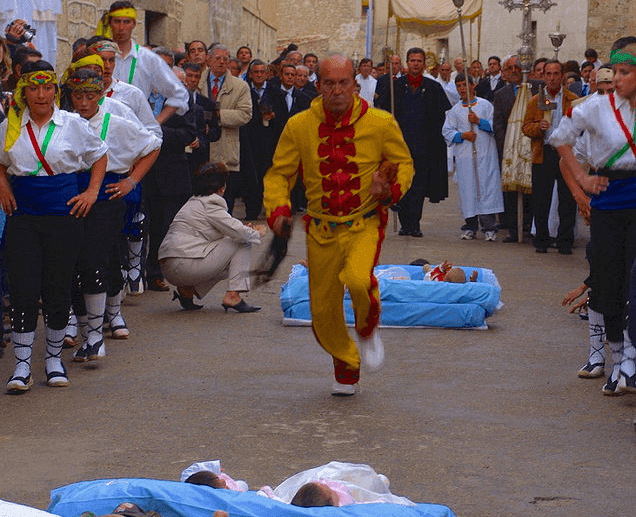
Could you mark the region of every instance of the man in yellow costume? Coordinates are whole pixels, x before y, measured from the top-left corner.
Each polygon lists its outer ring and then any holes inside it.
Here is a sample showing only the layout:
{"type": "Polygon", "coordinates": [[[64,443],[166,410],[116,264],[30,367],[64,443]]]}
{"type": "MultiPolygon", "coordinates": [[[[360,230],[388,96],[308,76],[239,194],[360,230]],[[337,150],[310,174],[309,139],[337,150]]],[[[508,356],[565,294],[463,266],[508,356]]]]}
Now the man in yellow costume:
{"type": "Polygon", "coordinates": [[[264,179],[265,188],[264,201],[269,225],[278,236],[291,226],[290,192],[298,174],[302,174],[308,202],[305,220],[307,239],[307,255],[313,331],[319,343],[333,358],[336,381],[332,388],[332,395],[353,395],[357,392],[360,372],[360,354],[368,367],[380,368],[385,352],[376,330],[380,313],[379,284],[372,271],[378,261],[386,229],[388,207],[399,200],[409,188],[413,173],[412,158],[392,114],[370,107],[366,101],[355,95],[354,67],[350,59],[337,55],[320,62],[318,85],[321,96],[315,99],[309,109],[291,118],[286,125],[277,146],[272,165],[264,179]],[[351,296],[360,351],[347,331],[343,309],[343,299],[345,285],[351,296]]]}

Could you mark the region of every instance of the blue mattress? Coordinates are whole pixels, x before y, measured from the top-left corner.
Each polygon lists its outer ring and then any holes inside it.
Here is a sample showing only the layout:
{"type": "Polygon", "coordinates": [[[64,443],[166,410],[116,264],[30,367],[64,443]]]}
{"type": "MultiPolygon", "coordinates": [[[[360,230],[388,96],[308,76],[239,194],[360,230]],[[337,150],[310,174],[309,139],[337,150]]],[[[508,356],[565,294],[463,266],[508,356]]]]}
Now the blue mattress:
{"type": "MultiPolygon", "coordinates": [[[[420,266],[397,265],[384,265],[375,267],[375,273],[379,280],[382,309],[380,326],[467,328],[487,328],[485,320],[501,307],[500,300],[501,288],[492,270],[481,268],[461,266],[468,278],[474,270],[478,272],[477,281],[461,284],[427,281],[423,280],[424,272],[420,266]],[[392,279],[400,275],[400,271],[404,273],[405,279],[392,279]]],[[[289,279],[282,287],[280,297],[281,304],[284,314],[284,323],[290,325],[309,323],[311,319],[307,270],[304,266],[296,265],[292,268],[289,279]]],[[[346,292],[343,304],[347,323],[353,326],[354,318],[350,296],[346,292]]]]}
{"type": "Polygon", "coordinates": [[[430,504],[419,504],[413,507],[379,503],[352,505],[341,507],[301,508],[274,501],[258,495],[254,492],[241,493],[172,481],[141,479],[111,479],[79,482],[56,489],[51,492],[51,503],[47,511],[62,517],[79,517],[83,511],[89,511],[99,515],[108,514],[122,502],[130,502],[139,505],[142,509],[157,511],[164,517],[210,517],[215,510],[226,510],[231,517],[294,517],[313,516],[336,517],[376,516],[381,517],[454,517],[454,513],[446,506],[430,504]]]}

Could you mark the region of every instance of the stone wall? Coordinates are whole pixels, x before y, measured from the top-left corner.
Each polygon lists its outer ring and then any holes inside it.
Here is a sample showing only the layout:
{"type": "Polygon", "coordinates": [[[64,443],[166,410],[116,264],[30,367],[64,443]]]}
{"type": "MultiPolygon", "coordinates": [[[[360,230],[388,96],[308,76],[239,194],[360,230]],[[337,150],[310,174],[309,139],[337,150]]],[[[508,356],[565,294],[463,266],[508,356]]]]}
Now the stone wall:
{"type": "MultiPolygon", "coordinates": [[[[133,0],[137,10],[137,25],[132,36],[141,44],[147,43],[166,46],[170,48],[182,48],[185,42],[195,39],[200,39],[208,43],[220,40],[232,50],[246,44],[255,49],[254,53],[271,60],[276,54],[276,17],[275,0],[133,0]],[[146,12],[151,11],[150,24],[146,26],[146,12]]],[[[97,24],[103,13],[108,9],[113,0],[63,0],[63,12],[58,18],[58,69],[63,70],[70,61],[72,44],[77,38],[94,36],[97,24]]]]}
{"type": "Polygon", "coordinates": [[[276,0],[245,0],[241,3],[234,0],[210,0],[210,27],[211,41],[221,42],[230,48],[232,55],[239,46],[245,45],[251,48],[254,56],[267,60],[273,59],[276,55],[276,0]]]}
{"type": "Polygon", "coordinates": [[[589,12],[587,36],[588,46],[596,49],[599,54],[599,58],[603,61],[609,60],[609,51],[613,42],[620,37],[636,35],[636,3],[632,0],[589,0],[589,12]]]}

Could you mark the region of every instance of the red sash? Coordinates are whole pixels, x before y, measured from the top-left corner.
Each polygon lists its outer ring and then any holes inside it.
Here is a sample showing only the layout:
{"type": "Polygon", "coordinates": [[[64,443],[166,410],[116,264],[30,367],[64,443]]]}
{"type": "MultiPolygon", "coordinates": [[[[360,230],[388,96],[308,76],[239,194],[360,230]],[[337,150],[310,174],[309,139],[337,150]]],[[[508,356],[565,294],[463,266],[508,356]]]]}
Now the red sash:
{"type": "Polygon", "coordinates": [[[34,150],[40,162],[48,175],[52,176],[55,174],[46,160],[41,150],[33,131],[32,126],[30,120],[26,125],[30,140],[34,150]]]}
{"type": "Polygon", "coordinates": [[[612,92],[609,96],[610,103],[613,110],[616,118],[622,130],[626,137],[627,142],[633,153],[636,158],[636,144],[634,140],[633,136],[627,127],[622,116],[620,112],[616,107],[615,101],[615,97],[612,92]]]}

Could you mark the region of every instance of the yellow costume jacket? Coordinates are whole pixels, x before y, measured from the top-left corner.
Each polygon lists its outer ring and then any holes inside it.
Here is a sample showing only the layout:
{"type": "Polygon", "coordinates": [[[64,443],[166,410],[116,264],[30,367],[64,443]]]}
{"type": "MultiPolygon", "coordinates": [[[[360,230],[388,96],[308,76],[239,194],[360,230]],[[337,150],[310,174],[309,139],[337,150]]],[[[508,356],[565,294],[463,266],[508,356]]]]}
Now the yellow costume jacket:
{"type": "Polygon", "coordinates": [[[326,223],[345,223],[350,222],[370,212],[397,202],[409,189],[414,171],[411,157],[400,130],[392,115],[382,110],[371,108],[365,100],[354,95],[354,106],[338,123],[324,108],[321,97],[314,99],[309,110],[297,114],[288,121],[280,138],[273,160],[273,164],[264,178],[265,191],[264,203],[270,227],[279,215],[291,216],[290,193],[299,172],[302,176],[306,190],[308,216],[326,223]],[[373,174],[385,159],[399,165],[397,176],[391,188],[391,198],[380,202],[372,200],[369,190],[373,174]]]}

